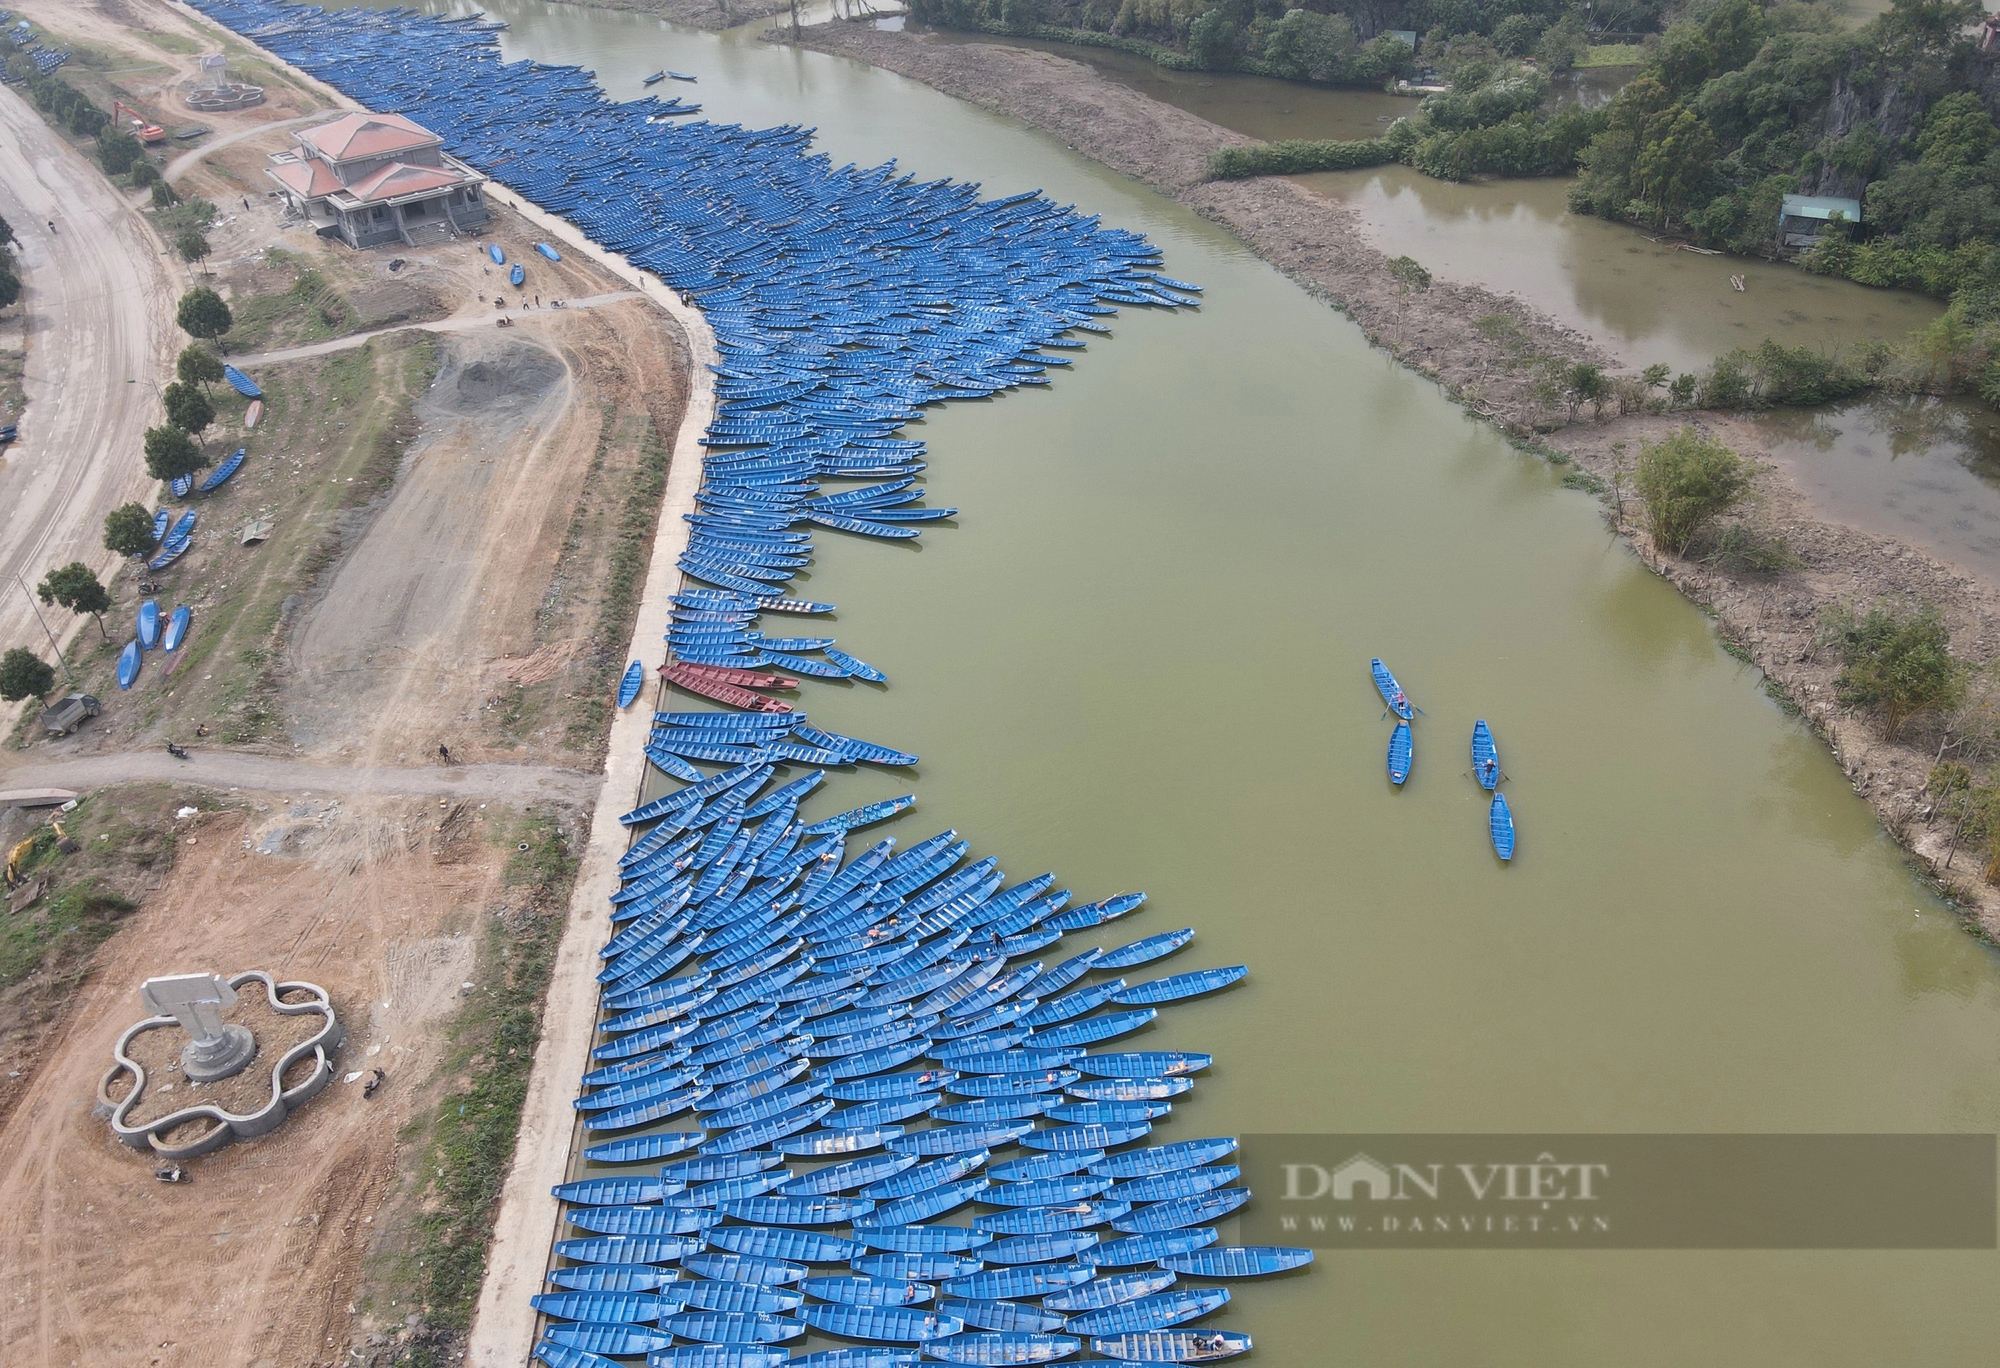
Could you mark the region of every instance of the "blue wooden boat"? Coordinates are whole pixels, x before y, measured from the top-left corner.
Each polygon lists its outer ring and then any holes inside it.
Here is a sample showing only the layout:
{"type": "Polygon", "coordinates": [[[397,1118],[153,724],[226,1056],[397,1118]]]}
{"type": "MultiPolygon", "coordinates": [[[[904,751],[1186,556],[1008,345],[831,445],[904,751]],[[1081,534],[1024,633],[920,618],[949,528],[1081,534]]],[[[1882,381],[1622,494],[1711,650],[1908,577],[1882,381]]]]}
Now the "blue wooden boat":
{"type": "Polygon", "coordinates": [[[942,1185],[883,1205],[867,1223],[897,1226],[927,1222],[965,1205],[991,1186],[991,1180],[981,1176],[942,1185]]]}
{"type": "Polygon", "coordinates": [[[806,827],[803,834],[812,835],[846,832],[890,818],[915,805],[916,797],[913,793],[850,810],[806,827]]]}
{"type": "Polygon", "coordinates": [[[855,1271],[871,1277],[895,1280],[936,1280],[966,1276],[981,1269],[981,1260],[952,1254],[884,1252],[862,1255],[850,1261],[850,1265],[855,1271]]]}
{"type": "Polygon", "coordinates": [[[866,1226],[854,1229],[854,1239],[874,1249],[904,1253],[960,1253],[991,1244],[994,1238],[991,1234],[964,1227],[944,1225],[911,1225],[907,1226],[866,1226]]]}
{"type": "Polygon", "coordinates": [[[633,1177],[600,1177],[556,1184],[551,1191],[558,1200],[579,1205],[629,1205],[658,1202],[667,1194],[667,1185],[658,1178],[633,1177]]]}
{"type": "Polygon", "coordinates": [[[658,1174],[663,1180],[693,1183],[721,1181],[763,1172],[779,1164],[781,1157],[771,1154],[747,1154],[726,1156],[702,1156],[662,1166],[658,1174]]]}
{"type": "Polygon", "coordinates": [[[1193,1080],[1184,1076],[1156,1078],[1101,1078],[1084,1080],[1068,1086],[1065,1090],[1069,1095],[1086,1102],[1110,1103],[1159,1101],[1180,1095],[1193,1089],[1193,1080]]]}
{"type": "Polygon", "coordinates": [[[982,1199],[986,1204],[1012,1207],[1040,1206],[1095,1197],[1111,1185],[1112,1180],[1094,1175],[1073,1175],[1018,1182],[999,1183],[991,1187],[982,1199]]]}
{"type": "Polygon", "coordinates": [[[1481,718],[1475,722],[1471,743],[1471,752],[1474,776],[1481,787],[1490,791],[1496,789],[1500,779],[1500,768],[1496,746],[1487,722],[1481,718]]]}
{"type": "Polygon", "coordinates": [[[533,1350],[534,1358],[548,1368],[622,1368],[617,1362],[600,1354],[559,1343],[551,1339],[545,1339],[536,1343],[533,1350]]]}
{"type": "Polygon", "coordinates": [[[918,1163],[917,1157],[884,1153],[825,1167],[790,1179],[777,1190],[787,1195],[820,1195],[848,1191],[880,1181],[902,1172],[918,1163]]]}
{"type": "Polygon", "coordinates": [[[1145,1234],[1198,1226],[1221,1219],[1247,1202],[1251,1195],[1250,1190],[1239,1188],[1223,1188],[1197,1196],[1174,1199],[1148,1205],[1128,1215],[1112,1220],[1114,1228],[1128,1233],[1145,1234]]]}
{"type": "Polygon", "coordinates": [[[687,1280],[675,1285],[675,1295],[686,1298],[685,1305],[692,1310],[734,1313],[781,1314],[795,1310],[804,1300],[803,1293],[733,1281],[687,1280]]]}
{"type": "Polygon", "coordinates": [[[558,250],[546,242],[537,242],[534,249],[550,261],[560,262],[562,258],[558,250]]]}
{"type": "Polygon", "coordinates": [[[1411,720],[1414,711],[1405,693],[1393,674],[1380,658],[1371,658],[1370,665],[1372,678],[1387,707],[1404,721],[1411,720]]]}
{"type": "Polygon", "coordinates": [[[1078,1255],[1079,1260],[1101,1267],[1153,1264],[1168,1256],[1214,1245],[1219,1237],[1214,1228],[1184,1228],[1170,1231],[1128,1237],[1104,1242],[1078,1255]]]}
{"type": "Polygon", "coordinates": [[[1147,937],[1107,952],[1096,961],[1096,967],[1108,969],[1131,968],[1169,955],[1188,945],[1195,938],[1195,929],[1191,927],[1147,937]]]}
{"type": "Polygon", "coordinates": [[[167,652],[175,652],[185,639],[191,622],[191,609],[185,604],[176,607],[170,618],[162,635],[162,649],[167,652]]]}
{"type": "Polygon", "coordinates": [[[1024,1136],[1033,1128],[1030,1121],[981,1125],[946,1125],[904,1135],[889,1142],[889,1148],[900,1153],[926,1155],[955,1155],[1005,1144],[1024,1136]]]}
{"type": "Polygon", "coordinates": [[[164,568],[180,558],[189,548],[189,543],[185,540],[178,542],[170,542],[153,558],[147,562],[148,569],[157,571],[164,568]]]}
{"type": "Polygon", "coordinates": [[[627,1324],[647,1324],[657,1321],[670,1303],[658,1296],[638,1293],[583,1292],[566,1291],[531,1295],[530,1306],[553,1318],[574,1321],[627,1324]]]}
{"type": "Polygon", "coordinates": [[[1111,1039],[1142,1028],[1158,1017],[1157,1008],[1140,1008],[1129,1011],[1071,1021],[1048,1029],[1031,1032],[1022,1043],[1031,1048],[1067,1045],[1085,1045],[1111,1039]]]}
{"type": "Polygon", "coordinates": [[[666,75],[674,80],[692,83],[697,81],[697,77],[693,75],[679,72],[667,71],[666,75]]]}
{"type": "Polygon", "coordinates": [[[766,1314],[733,1312],[685,1312],[662,1319],[661,1326],[678,1337],[710,1344],[772,1344],[795,1338],[804,1332],[805,1326],[798,1321],[766,1314]]]}
{"type": "Polygon", "coordinates": [[[198,516],[195,511],[189,510],[183,513],[166,535],[162,546],[170,549],[177,544],[185,544],[191,536],[192,532],[198,521],[198,516]]]}
{"type": "Polygon", "coordinates": [[[142,648],[136,637],[123,648],[117,662],[116,674],[119,690],[130,690],[139,674],[143,658],[142,648]]]}
{"type": "Polygon", "coordinates": [[[523,285],[525,277],[525,267],[518,262],[513,264],[509,272],[509,281],[512,286],[519,287],[523,285]]]}
{"type": "Polygon", "coordinates": [[[156,544],[163,540],[172,520],[171,512],[163,508],[155,513],[152,537],[156,544]]]}
{"type": "Polygon", "coordinates": [[[694,1253],[701,1248],[701,1240],[689,1237],[663,1236],[597,1236],[585,1238],[557,1240],[553,1250],[559,1257],[585,1263],[600,1264],[668,1263],[694,1253]]]}
{"type": "Polygon", "coordinates": [[[1213,1362],[1248,1352],[1252,1347],[1251,1337],[1240,1332],[1225,1330],[1204,1330],[1200,1331],[1166,1330],[1092,1338],[1092,1351],[1107,1358],[1130,1362],[1187,1364],[1213,1362]]]}
{"type": "Polygon", "coordinates": [[[1068,1326],[1079,1333],[1093,1336],[1138,1333],[1167,1329],[1211,1313],[1230,1301],[1230,1292],[1224,1288],[1176,1288],[1169,1291],[1121,1303],[1117,1305],[1071,1317],[1068,1326]]]}
{"type": "Polygon", "coordinates": [[[1228,967],[1203,970],[1157,979],[1122,989],[1111,1000],[1123,1004],[1143,1003],[1154,1004],[1176,1001],[1216,991],[1236,983],[1247,975],[1248,970],[1246,964],[1228,967]]]}
{"type": "Polygon", "coordinates": [[[487,249],[490,259],[496,264],[505,264],[506,256],[501,246],[496,243],[488,245],[487,249]]]}
{"type": "Polygon", "coordinates": [[[915,1368],[922,1360],[918,1350],[900,1350],[877,1346],[847,1346],[806,1355],[792,1360],[782,1368],[915,1368]]]}
{"type": "MultiPolygon", "coordinates": [[[[990,1264],[1013,1266],[1027,1264],[1043,1264],[1073,1259],[1086,1262],[1083,1252],[1098,1244],[1101,1238],[1097,1232],[1088,1229],[1013,1237],[997,1240],[979,1251],[981,1258],[990,1264]]],[[[1028,1327],[999,1327],[987,1325],[982,1328],[1032,1328],[1028,1327]]]]}
{"type": "Polygon", "coordinates": [[[1060,1098],[1044,1093],[1023,1096],[980,1099],[972,1102],[933,1105],[929,1112],[935,1121],[956,1123],[985,1124],[1031,1119],[1043,1115],[1060,1104],[1060,1098]]]}
{"type": "Polygon", "coordinates": [[[262,391],[246,374],[234,366],[225,364],[224,371],[224,379],[231,387],[246,398],[255,399],[262,397],[262,391]]]}
{"type": "MultiPolygon", "coordinates": [[[[749,1283],[766,1286],[782,1286],[801,1281],[810,1274],[806,1266],[774,1258],[727,1252],[690,1254],[682,1258],[682,1268],[701,1278],[749,1283]]],[[[721,1227],[710,1231],[711,1236],[722,1235],[733,1227],[721,1227]]]]}
{"type": "Polygon", "coordinates": [[[169,486],[173,495],[178,498],[187,498],[193,486],[193,476],[190,474],[176,477],[171,481],[169,486]]]}
{"type": "Polygon", "coordinates": [[[988,1053],[955,1055],[954,1066],[964,1073],[985,1074],[1003,1074],[1037,1072],[1066,1067],[1083,1057],[1086,1052],[1078,1047],[1027,1049],[1014,1048],[988,1053]]]}
{"type": "Polygon", "coordinates": [[[1131,1212],[1128,1205],[1104,1201],[1083,1201],[1064,1205],[1014,1209],[977,1216],[973,1222],[975,1228],[998,1234],[1052,1234],[1097,1227],[1131,1212]]]}
{"type": "Polygon", "coordinates": [[[212,492],[228,481],[241,467],[246,457],[247,448],[238,448],[196,487],[196,492],[208,493],[212,492]]]}
{"type": "Polygon", "coordinates": [[[843,1101],[869,1101],[912,1096],[947,1085],[959,1076],[951,1070],[927,1070],[917,1073],[888,1073],[837,1082],[829,1085],[827,1095],[843,1101]]]}
{"type": "Polygon", "coordinates": [[[1110,1199],[1136,1203],[1165,1201],[1185,1197],[1198,1196],[1235,1180],[1241,1175],[1238,1165],[1215,1165],[1178,1170],[1139,1178],[1116,1184],[1106,1194],[1110,1199]]]}
{"type": "Polygon", "coordinates": [[[1046,1114],[1049,1120],[1070,1125],[1095,1125],[1116,1126],[1137,1121],[1153,1121],[1171,1114],[1172,1104],[1163,1101],[1145,1100],[1122,1100],[1063,1103],[1051,1108],[1046,1114]]]}
{"type": "Polygon", "coordinates": [[[1160,1261],[1162,1268],[1205,1278],[1228,1278],[1262,1276],[1288,1271],[1311,1264],[1314,1260],[1314,1251],[1306,1248],[1267,1246],[1233,1246],[1212,1248],[1167,1256],[1160,1261]]]}
{"type": "Polygon", "coordinates": [[[869,664],[847,653],[829,646],[824,648],[824,654],[835,664],[842,668],[847,674],[874,683],[888,683],[886,674],[869,664]]]}
{"type": "Polygon", "coordinates": [[[642,85],[647,86],[651,86],[660,82],[666,78],[666,71],[659,71],[642,78],[642,85]]]}
{"type": "Polygon", "coordinates": [[[718,1208],[724,1214],[738,1220],[762,1225],[805,1226],[846,1224],[873,1211],[877,1204],[869,1199],[759,1197],[721,1203],[718,1208]]]}
{"type": "Polygon", "coordinates": [[[701,1143],[706,1137],[706,1132],[697,1130],[635,1137],[587,1146],[583,1153],[586,1160],[599,1163],[626,1163],[650,1161],[680,1153],[701,1143]]]}
{"type": "Polygon", "coordinates": [[[649,1326],[586,1322],[552,1325],[547,1329],[544,1341],[597,1355],[635,1356],[670,1346],[674,1340],[670,1334],[649,1326]]]}
{"type": "Polygon", "coordinates": [[[927,1357],[950,1363],[978,1365],[1014,1365],[1052,1362],[1076,1353],[1081,1347],[1081,1341],[1068,1336],[1016,1331],[1000,1332],[963,1332],[945,1339],[926,1343],[923,1350],[927,1357]]]}
{"type": "Polygon", "coordinates": [[[1085,1014],[1103,1005],[1126,987],[1125,980],[1118,978],[1060,995],[1046,1000],[1022,1018],[1022,1024],[1034,1028],[1046,1028],[1085,1014]]]}
{"type": "Polygon", "coordinates": [[[1410,724],[1405,721],[1399,721],[1392,733],[1387,752],[1387,765],[1389,777],[1393,785],[1400,786],[1406,782],[1411,770],[1413,754],[1413,742],[1410,724]]]}
{"type": "Polygon", "coordinates": [[[940,1313],[957,1317],[969,1327],[993,1331],[1037,1333],[1062,1329],[1066,1318],[1031,1303],[996,1299],[958,1298],[939,1298],[936,1308],[940,1313]]]}
{"type": "Polygon", "coordinates": [[[1042,1093],[1058,1092],[1081,1077],[1075,1069],[1057,1069],[1031,1073],[1000,1075],[971,1075],[958,1078],[947,1085],[950,1092],[969,1097],[1003,1097],[1042,1093]]]}
{"type": "Polygon", "coordinates": [[[1081,1153],[1112,1148],[1144,1137],[1152,1131],[1150,1122],[1141,1120],[1111,1124],[1080,1124],[1060,1126],[1034,1131],[1019,1142],[1025,1147],[1060,1153],[1081,1153]]]}
{"type": "Polygon", "coordinates": [[[1233,1137],[1212,1137],[1178,1142],[1129,1152],[1109,1157],[1091,1166],[1091,1173],[1116,1179],[1128,1179],[1192,1168],[1213,1163],[1236,1151],[1238,1141],[1233,1137]]]}
{"type": "Polygon", "coordinates": [[[721,1220],[720,1214],[710,1210],[656,1206],[577,1207],[566,1212],[565,1221],[581,1229],[601,1234],[643,1235],[681,1235],[694,1233],[721,1220]]]}
{"type": "Polygon", "coordinates": [[[1106,1275],[1046,1296],[1042,1305],[1054,1311],[1073,1313],[1101,1309],[1162,1292],[1176,1283],[1177,1273],[1164,1269],[1144,1269],[1106,1275]]]}
{"type": "Polygon", "coordinates": [[[911,1308],[847,1306],[828,1304],[802,1306],[798,1316],[808,1325],[827,1333],[855,1339],[896,1343],[920,1343],[958,1334],[964,1330],[964,1323],[956,1318],[911,1308]]]}
{"type": "Polygon", "coordinates": [[[870,1306],[909,1306],[931,1301],[936,1289],[923,1283],[907,1280],[880,1279],[863,1275],[844,1274],[809,1278],[801,1285],[806,1292],[820,1300],[847,1305],[870,1306]]]}
{"type": "Polygon", "coordinates": [[[648,1368],[785,1368],[790,1357],[784,1349],[744,1345],[690,1344],[653,1352],[647,1357],[648,1368]]]}
{"type": "MultiPolygon", "coordinates": [[[[621,679],[617,694],[617,706],[621,708],[629,706],[637,697],[643,685],[645,672],[643,664],[638,661],[632,661],[621,679]]],[[[701,777],[697,771],[697,780],[701,777]]]]}
{"type": "Polygon", "coordinates": [[[968,1276],[947,1280],[940,1284],[940,1291],[947,1296],[980,1299],[1011,1299],[1042,1296],[1090,1281],[1094,1274],[1092,1266],[1082,1263],[1049,1263],[1016,1265],[985,1270],[968,1276]]]}
{"type": "MultiPolygon", "coordinates": [[[[989,1153],[983,1149],[948,1156],[910,1168],[874,1182],[861,1190],[863,1196],[882,1201],[894,1201],[959,1182],[982,1166],[989,1153]]],[[[893,1224],[897,1222],[875,1221],[876,1225],[893,1224]]]]}
{"type": "Polygon", "coordinates": [[[1495,853],[1504,861],[1511,861],[1515,854],[1516,844],[1515,824],[1510,807],[1503,793],[1495,792],[1489,810],[1489,833],[1495,853]]]}
{"type": "Polygon", "coordinates": [[[142,649],[150,650],[158,645],[160,633],[160,610],[156,600],[146,599],[140,605],[137,616],[137,638],[142,649]]]}
{"type": "Polygon", "coordinates": [[[648,1264],[581,1264],[550,1270],[548,1280],[558,1287],[570,1290],[588,1291],[649,1292],[674,1281],[680,1276],[677,1271],[648,1264]]]}

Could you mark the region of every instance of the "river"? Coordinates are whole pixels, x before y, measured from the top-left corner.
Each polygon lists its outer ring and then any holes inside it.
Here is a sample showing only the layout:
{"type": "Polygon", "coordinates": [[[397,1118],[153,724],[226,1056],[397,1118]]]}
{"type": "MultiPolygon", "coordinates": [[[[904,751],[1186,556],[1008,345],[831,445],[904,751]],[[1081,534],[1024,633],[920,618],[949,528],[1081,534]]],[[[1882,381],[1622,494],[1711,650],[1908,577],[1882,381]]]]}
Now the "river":
{"type": "MultiPolygon", "coordinates": [[[[2000,978],[1993,959],[1910,874],[1830,757],[1719,648],[1703,616],[1608,536],[1596,504],[1462,414],[1214,225],[1027,130],[883,72],[734,36],[679,31],[642,17],[515,0],[487,0],[510,56],[587,64],[621,97],[661,66],[694,73],[709,116],[728,121],[816,124],[831,156],[980,181],[995,195],[1039,186],[1163,244],[1168,273],[1208,287],[1200,313],[1126,312],[1050,389],[928,411],[931,501],[965,511],[907,548],[825,534],[803,594],[840,603],[839,643],[889,672],[888,690],[806,685],[815,722],[923,754],[920,777],[867,772],[828,783],[815,815],[916,788],[921,805],[891,828],[905,843],[952,825],[1018,877],[1053,868],[1084,897],[1143,887],[1152,900],[1104,943],[1192,924],[1201,936],[1173,967],[1249,963],[1252,977],[1232,992],[1167,1010],[1142,1047],[1206,1049],[1219,1059],[1160,1137],[1279,1131],[1991,1131],[2000,1126],[2000,978]],[[1519,860],[1496,865],[1465,756],[1474,716],[1496,728],[1523,834],[1519,860]],[[1388,656],[1422,706],[1415,777],[1395,793],[1383,778],[1384,725],[1365,670],[1370,654],[1388,656]]],[[[1254,1333],[1260,1362],[1299,1368],[1336,1362],[1585,1365],[1970,1363],[1984,1359],[2000,1327],[1990,1290],[2000,1259],[1986,1253],[1455,1253],[1325,1254],[1311,1275],[1242,1285],[1218,1322],[1254,1333]]]]}

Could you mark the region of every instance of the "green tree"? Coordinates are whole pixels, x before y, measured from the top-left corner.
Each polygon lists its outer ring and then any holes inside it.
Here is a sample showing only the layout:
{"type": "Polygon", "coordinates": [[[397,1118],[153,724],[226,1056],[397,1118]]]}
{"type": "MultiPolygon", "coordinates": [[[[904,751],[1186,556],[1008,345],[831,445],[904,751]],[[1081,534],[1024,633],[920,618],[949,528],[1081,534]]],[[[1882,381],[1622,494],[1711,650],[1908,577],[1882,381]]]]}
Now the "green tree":
{"type": "Polygon", "coordinates": [[[1752,469],[1729,448],[1686,425],[1657,443],[1642,442],[1635,470],[1635,490],[1645,502],[1648,529],[1657,548],[1668,553],[1683,556],[1696,536],[1717,518],[1741,504],[1752,486],[1752,469]]]}
{"type": "Polygon", "coordinates": [[[202,432],[215,420],[215,409],[203,392],[197,387],[177,382],[167,386],[162,394],[166,414],[172,426],[200,440],[202,432]]]}
{"type": "Polygon", "coordinates": [[[222,361],[207,349],[197,345],[190,345],[182,350],[176,361],[176,374],[179,382],[185,385],[200,385],[205,389],[211,384],[221,382],[224,378],[224,366],[222,361]]]}
{"type": "Polygon", "coordinates": [[[1395,285],[1398,299],[1397,330],[1399,346],[1403,336],[1403,318],[1409,297],[1413,294],[1427,291],[1433,283],[1432,274],[1412,257],[1402,255],[1388,261],[1387,270],[1395,285]]]}
{"type": "Polygon", "coordinates": [[[1236,65],[1243,46],[1240,31],[1226,6],[1219,5],[1204,12],[1194,21],[1189,30],[1189,55],[1197,67],[1209,71],[1226,70],[1236,65]]]}
{"type": "Polygon", "coordinates": [[[1877,604],[1865,616],[1835,615],[1830,622],[1845,666],[1835,683],[1838,698],[1850,706],[1882,709],[1886,736],[1892,740],[1910,717],[1925,711],[1949,712],[1964,700],[1967,670],[1950,652],[1949,631],[1936,607],[1927,604],[1907,612],[1877,604]]]}
{"type": "Polygon", "coordinates": [[[0,254],[0,310],[10,306],[19,299],[22,286],[15,272],[10,258],[0,254]]]}
{"type": "Polygon", "coordinates": [[[54,668],[26,649],[17,647],[9,650],[0,659],[0,700],[15,702],[32,697],[38,699],[47,695],[54,686],[56,675],[54,668]]]}
{"type": "Polygon", "coordinates": [[[17,237],[14,231],[4,217],[0,215],[0,248],[17,241],[17,237]]]}
{"type": "Polygon", "coordinates": [[[1594,405],[1594,414],[1601,415],[1602,405],[1612,392],[1612,383],[1597,364],[1589,363],[1577,363],[1567,367],[1564,373],[1562,387],[1570,421],[1574,421],[1582,405],[1587,402],[1594,405]]]}
{"type": "Polygon", "coordinates": [[[112,598],[106,588],[85,563],[78,561],[49,572],[37,586],[37,593],[42,602],[58,604],[74,612],[89,613],[100,629],[100,633],[108,645],[108,638],[101,615],[113,606],[112,598]]]}
{"type": "Polygon", "coordinates": [[[177,253],[185,262],[194,263],[204,261],[210,252],[210,245],[204,234],[195,228],[182,228],[175,236],[173,244],[177,253]]]}
{"type": "Polygon", "coordinates": [[[153,535],[154,517],[144,506],[137,503],[128,503],[113,510],[106,516],[103,541],[106,548],[116,554],[127,556],[142,556],[151,552],[155,544],[153,535]]]}
{"type": "Polygon", "coordinates": [[[143,156],[143,148],[135,137],[122,131],[107,131],[98,140],[98,158],[104,170],[111,175],[126,174],[143,156]]]}
{"type": "Polygon", "coordinates": [[[155,209],[169,208],[179,203],[179,197],[170,184],[164,179],[153,181],[151,188],[151,200],[155,209]]]}
{"type": "Polygon", "coordinates": [[[192,474],[208,464],[207,458],[185,433],[173,427],[158,427],[147,430],[144,439],[145,462],[148,472],[156,479],[167,482],[192,474]]]}
{"type": "Polygon", "coordinates": [[[205,340],[218,341],[233,326],[233,317],[227,305],[213,289],[203,286],[188,291],[180,300],[177,311],[177,324],[192,336],[205,340]]]}
{"type": "Polygon", "coordinates": [[[1712,178],[1719,151],[1714,133],[1708,122],[1687,106],[1676,106],[1649,121],[1644,134],[1644,145],[1633,163],[1633,190],[1650,208],[1654,225],[1663,227],[1684,216],[1698,194],[1712,178]]]}

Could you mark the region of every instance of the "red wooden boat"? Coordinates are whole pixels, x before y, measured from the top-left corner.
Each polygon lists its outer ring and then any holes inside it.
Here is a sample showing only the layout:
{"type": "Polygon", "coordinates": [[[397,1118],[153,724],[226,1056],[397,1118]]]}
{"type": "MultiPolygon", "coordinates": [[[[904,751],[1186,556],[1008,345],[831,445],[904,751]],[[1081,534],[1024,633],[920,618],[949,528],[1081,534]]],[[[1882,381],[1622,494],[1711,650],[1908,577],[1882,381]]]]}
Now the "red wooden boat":
{"type": "Polygon", "coordinates": [[[785,701],[771,698],[697,672],[697,667],[675,664],[660,667],[660,673],[667,682],[712,700],[751,711],[777,713],[792,712],[791,705],[785,701]]]}
{"type": "Polygon", "coordinates": [[[754,689],[795,689],[800,685],[798,680],[777,675],[729,667],[679,662],[674,668],[694,672],[723,683],[754,689]]]}

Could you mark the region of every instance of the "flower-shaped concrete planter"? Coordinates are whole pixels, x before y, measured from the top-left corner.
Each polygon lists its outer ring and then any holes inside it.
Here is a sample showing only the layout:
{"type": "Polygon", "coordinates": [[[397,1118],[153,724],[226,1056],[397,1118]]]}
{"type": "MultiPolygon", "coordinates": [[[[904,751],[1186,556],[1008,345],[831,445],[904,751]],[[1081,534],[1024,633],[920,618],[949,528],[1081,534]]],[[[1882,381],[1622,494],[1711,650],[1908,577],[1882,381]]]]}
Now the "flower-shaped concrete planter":
{"type": "Polygon", "coordinates": [[[127,1047],[136,1037],[148,1031],[180,1027],[174,1016],[152,1016],[129,1027],[114,1046],[115,1063],[99,1085],[99,1103],[120,1141],[136,1149],[149,1149],[163,1159],[182,1160],[209,1153],[234,1139],[262,1136],[282,1123],[290,1111],[316,1095],[334,1076],[332,1057],[345,1039],[325,989],[302,981],[277,982],[264,972],[251,970],[228,979],[229,986],[240,991],[255,981],[263,984],[269,1009],[280,1015],[316,1014],[324,1018],[322,1028],[271,1062],[269,1101],[249,1114],[235,1114],[218,1105],[205,1103],[184,1108],[136,1125],[127,1118],[144,1096],[149,1081],[144,1067],[132,1058],[127,1047]],[[201,1120],[211,1123],[192,1140],[172,1144],[161,1138],[187,1123],[201,1120]],[[315,1060],[309,1077],[286,1090],[282,1078],[294,1064],[309,1055],[315,1060]],[[132,1085],[122,1098],[114,1101],[110,1091],[123,1073],[132,1075],[132,1085]],[[313,995],[310,1001],[282,1002],[281,994],[302,990],[313,995]]]}

